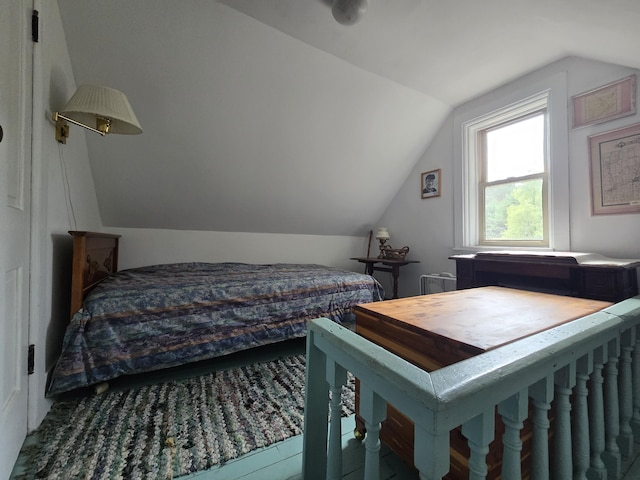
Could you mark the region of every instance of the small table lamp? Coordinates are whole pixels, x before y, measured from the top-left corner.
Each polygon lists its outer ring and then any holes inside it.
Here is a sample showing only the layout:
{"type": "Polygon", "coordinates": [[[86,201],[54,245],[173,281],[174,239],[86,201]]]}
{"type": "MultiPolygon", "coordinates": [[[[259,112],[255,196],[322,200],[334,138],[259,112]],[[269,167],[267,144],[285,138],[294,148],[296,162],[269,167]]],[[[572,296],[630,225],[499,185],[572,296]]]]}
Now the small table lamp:
{"type": "Polygon", "coordinates": [[[378,257],[378,258],[382,258],[384,257],[384,253],[383,253],[386,242],[390,239],[390,235],[388,231],[387,227],[379,227],[377,232],[376,235],[376,239],[378,239],[380,243],[380,253],[378,257]]]}

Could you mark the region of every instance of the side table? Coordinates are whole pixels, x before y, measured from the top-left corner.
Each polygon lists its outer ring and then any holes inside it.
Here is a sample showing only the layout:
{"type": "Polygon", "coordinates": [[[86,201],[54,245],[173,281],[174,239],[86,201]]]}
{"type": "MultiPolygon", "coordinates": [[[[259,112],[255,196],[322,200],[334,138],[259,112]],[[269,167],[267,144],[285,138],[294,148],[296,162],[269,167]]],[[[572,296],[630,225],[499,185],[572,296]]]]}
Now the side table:
{"type": "Polygon", "coordinates": [[[382,271],[391,273],[393,278],[393,299],[398,299],[398,289],[399,269],[403,266],[412,263],[421,263],[416,260],[405,260],[387,259],[372,257],[351,257],[350,260],[355,260],[361,263],[365,263],[365,273],[372,276],[374,271],[382,271]],[[382,266],[375,265],[380,263],[382,266]]]}

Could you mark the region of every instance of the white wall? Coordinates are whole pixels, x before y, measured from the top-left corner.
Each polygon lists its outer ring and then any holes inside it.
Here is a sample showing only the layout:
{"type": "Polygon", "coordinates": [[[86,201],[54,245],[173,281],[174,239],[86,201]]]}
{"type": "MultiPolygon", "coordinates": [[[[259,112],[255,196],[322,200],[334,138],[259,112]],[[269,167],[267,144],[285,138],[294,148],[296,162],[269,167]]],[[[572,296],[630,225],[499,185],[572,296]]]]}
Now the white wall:
{"type": "MultiPolygon", "coordinates": [[[[218,1],[166,1],[157,9],[155,0],[120,1],[115,9],[110,2],[58,0],[70,40],[68,45],[78,82],[103,82],[126,93],[145,132],[139,136],[86,137],[104,225],[115,227],[287,234],[365,236],[368,224],[378,219],[450,109],[450,105],[350,64],[322,50],[295,39],[218,1]],[[131,30],[144,33],[131,36],[131,30]],[[106,37],[110,48],[103,48],[106,37]]],[[[354,33],[337,24],[319,1],[300,1],[310,7],[319,18],[311,22],[322,36],[354,33]]]]}
{"type": "MultiPolygon", "coordinates": [[[[454,252],[454,163],[461,160],[455,156],[455,142],[461,142],[461,132],[454,128],[454,118],[493,104],[496,98],[513,96],[514,92],[522,91],[566,71],[567,87],[566,103],[569,107],[572,96],[620,79],[638,71],[633,69],[576,58],[567,58],[532,73],[458,107],[443,124],[439,132],[381,218],[378,224],[388,227],[392,237],[390,242],[393,247],[408,245],[411,249],[408,258],[421,261],[420,265],[408,265],[401,270],[400,296],[419,294],[418,283],[420,274],[446,271],[455,273],[455,263],[447,258],[454,252]],[[442,168],[442,193],[440,197],[422,200],[419,193],[420,172],[442,168]]],[[[597,125],[574,129],[568,124],[555,126],[554,134],[568,137],[569,175],[569,249],[578,252],[592,252],[615,258],[640,258],[640,214],[591,216],[588,136],[640,122],[640,113],[635,115],[597,125]]],[[[567,124],[572,121],[569,112],[567,124]]]]}
{"type": "Polygon", "coordinates": [[[108,232],[122,235],[120,242],[119,268],[123,269],[152,264],[196,261],[209,262],[278,263],[313,263],[327,265],[361,272],[364,266],[348,258],[366,255],[368,238],[340,236],[290,235],[170,230],[119,228],[106,228],[108,232]]]}
{"type": "Polygon", "coordinates": [[[101,230],[101,224],[93,182],[89,166],[85,137],[82,129],[71,127],[71,137],[65,146],[58,145],[54,137],[54,125],[49,119],[51,112],[62,108],[75,89],[75,84],[56,2],[35,0],[35,9],[39,11],[40,28],[40,40],[34,47],[34,96],[33,165],[32,274],[30,343],[36,345],[35,373],[29,377],[29,429],[37,428],[51,404],[44,397],[47,374],[59,351],[64,326],[68,320],[71,254],[71,238],[67,232],[72,229],[101,230]]]}
{"type": "MultiPolygon", "coordinates": [[[[591,215],[590,192],[590,178],[588,136],[624,127],[640,122],[640,112],[633,115],[601,124],[569,130],[570,152],[569,158],[571,175],[570,179],[571,209],[571,242],[573,250],[599,253],[607,256],[623,258],[640,258],[640,214],[591,215]]],[[[570,73],[568,79],[570,95],[575,95],[623,78],[634,73],[639,75],[640,71],[623,67],[589,62],[573,58],[568,64],[570,73]]],[[[636,106],[640,105],[640,96],[637,88],[636,106]]],[[[640,74],[636,80],[640,83],[640,74]]]]}
{"type": "MultiPolygon", "coordinates": [[[[50,112],[61,108],[74,91],[75,84],[56,3],[35,0],[42,26],[40,43],[36,47],[34,111],[34,278],[30,340],[37,345],[36,374],[30,377],[30,429],[38,425],[49,407],[44,398],[46,371],[55,359],[68,312],[71,241],[68,230],[101,230],[102,226],[89,164],[84,131],[72,126],[68,145],[60,147],[55,141],[53,125],[46,119],[50,112]]],[[[136,228],[109,228],[109,232],[122,234],[121,269],[148,264],[186,261],[233,261],[257,263],[290,262],[326,264],[362,272],[362,265],[348,259],[367,254],[367,238],[345,236],[289,235],[140,229],[136,228]]],[[[417,295],[419,274],[430,272],[455,271],[455,264],[447,258],[452,253],[454,230],[453,174],[454,144],[461,136],[453,129],[453,113],[443,123],[437,135],[387,209],[377,225],[388,226],[392,236],[390,243],[395,247],[410,246],[409,258],[422,261],[419,265],[408,265],[401,270],[400,291],[402,296],[417,295]],[[435,168],[442,168],[442,196],[424,200],[420,199],[420,173],[435,168]]],[[[571,240],[571,250],[591,251],[614,257],[640,258],[640,217],[636,215],[591,216],[589,206],[589,178],[586,135],[638,122],[638,115],[596,126],[566,131],[569,139],[571,240]]],[[[568,59],[541,70],[491,93],[492,98],[560,71],[567,71],[569,96],[627,76],[635,70],[576,59],[568,59]]],[[[391,289],[388,274],[376,274],[387,290],[391,289]]],[[[472,106],[471,102],[455,109],[457,114],[472,106]]],[[[483,101],[482,97],[473,101],[473,108],[483,101]]],[[[376,255],[376,242],[374,238],[371,252],[376,255]]]]}
{"type": "MultiPolygon", "coordinates": [[[[72,243],[68,230],[103,231],[88,154],[85,135],[93,135],[72,124],[66,146],[55,142],[51,112],[62,109],[75,90],[75,81],[66,45],[66,41],[56,2],[36,0],[35,7],[40,13],[40,42],[35,46],[34,79],[33,239],[33,275],[30,335],[30,343],[36,344],[36,369],[30,380],[29,428],[34,429],[40,424],[51,404],[44,398],[47,374],[57,357],[68,320],[72,243]]],[[[256,234],[241,233],[133,229],[109,229],[122,235],[120,267],[127,268],[143,265],[184,261],[231,261],[261,263],[283,262],[318,263],[360,271],[362,265],[348,259],[353,256],[365,256],[367,247],[367,238],[343,236],[256,234]]]]}

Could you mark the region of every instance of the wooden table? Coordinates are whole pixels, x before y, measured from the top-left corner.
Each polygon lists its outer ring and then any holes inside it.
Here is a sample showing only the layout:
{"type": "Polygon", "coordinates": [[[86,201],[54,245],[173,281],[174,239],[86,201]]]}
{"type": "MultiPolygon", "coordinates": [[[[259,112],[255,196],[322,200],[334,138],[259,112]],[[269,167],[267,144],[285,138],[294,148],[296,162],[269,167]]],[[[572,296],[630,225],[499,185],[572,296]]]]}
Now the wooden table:
{"type": "Polygon", "coordinates": [[[528,252],[500,251],[461,255],[455,255],[450,258],[456,261],[457,281],[457,289],[495,285],[614,302],[618,302],[638,294],[638,270],[640,266],[640,260],[614,259],[595,254],[568,252],[528,252]]]}
{"type": "MultiPolygon", "coordinates": [[[[359,305],[353,308],[356,318],[356,332],[426,371],[432,371],[598,311],[612,304],[608,302],[498,287],[484,287],[359,305]]],[[[391,405],[387,405],[387,415],[379,437],[408,464],[413,466],[413,423],[391,405]]],[[[448,479],[468,478],[468,447],[458,428],[451,433],[452,467],[448,479]]],[[[489,479],[500,476],[501,436],[497,433],[488,457],[489,479]]],[[[357,430],[364,431],[362,422],[357,420],[357,430]]],[[[526,441],[522,458],[529,456],[526,441]]],[[[501,422],[496,422],[497,432],[503,428],[501,422]]]]}
{"type": "Polygon", "coordinates": [[[371,257],[352,257],[351,260],[355,260],[362,263],[365,263],[365,273],[372,276],[374,271],[383,271],[392,273],[393,283],[393,299],[398,299],[398,289],[399,269],[403,266],[412,263],[421,263],[416,260],[405,260],[387,259],[371,257]],[[384,265],[383,267],[375,265],[378,263],[384,265]]]}

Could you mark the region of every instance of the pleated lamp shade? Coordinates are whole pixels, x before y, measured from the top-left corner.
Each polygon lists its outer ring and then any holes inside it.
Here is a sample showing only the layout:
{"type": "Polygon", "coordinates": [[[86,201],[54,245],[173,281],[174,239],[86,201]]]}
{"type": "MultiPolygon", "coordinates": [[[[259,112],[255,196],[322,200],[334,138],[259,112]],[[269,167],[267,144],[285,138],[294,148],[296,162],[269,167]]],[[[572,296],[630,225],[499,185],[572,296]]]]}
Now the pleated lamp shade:
{"type": "Polygon", "coordinates": [[[99,130],[104,118],[110,120],[109,130],[105,133],[121,134],[142,134],[142,129],[125,94],[119,91],[109,87],[89,85],[81,85],[70,99],[61,114],[83,124],[99,130]]]}
{"type": "Polygon", "coordinates": [[[376,239],[382,240],[386,240],[390,239],[390,235],[387,227],[379,227],[379,228],[376,234],[376,239]]]}

